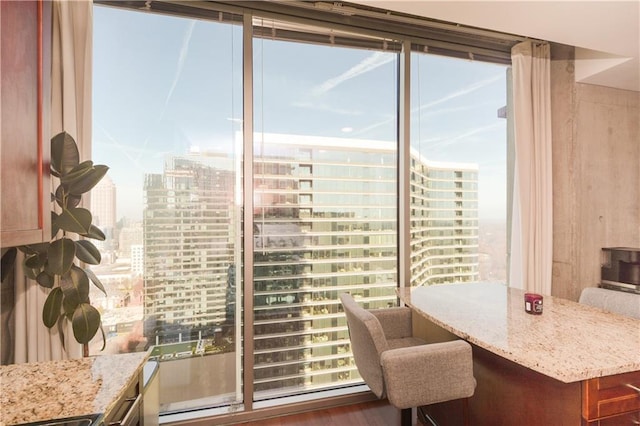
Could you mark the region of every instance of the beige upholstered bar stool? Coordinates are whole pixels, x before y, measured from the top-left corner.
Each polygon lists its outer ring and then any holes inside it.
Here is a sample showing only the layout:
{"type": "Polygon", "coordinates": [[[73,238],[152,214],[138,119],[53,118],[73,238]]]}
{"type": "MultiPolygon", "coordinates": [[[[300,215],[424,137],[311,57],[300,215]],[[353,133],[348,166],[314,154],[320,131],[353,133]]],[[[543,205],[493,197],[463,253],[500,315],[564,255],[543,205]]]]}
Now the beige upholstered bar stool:
{"type": "Polygon", "coordinates": [[[610,312],[628,316],[638,319],[640,319],[640,295],[638,294],[612,290],[601,288],[587,287],[582,290],[579,300],[579,303],[596,307],[604,310],[610,312]]]}
{"type": "MultiPolygon", "coordinates": [[[[364,381],[378,398],[387,398],[392,405],[401,410],[401,426],[408,426],[412,424],[411,408],[457,399],[467,398],[473,395],[476,384],[473,374],[471,345],[462,340],[429,344],[418,338],[412,337],[411,309],[405,307],[371,310],[366,310],[359,306],[350,294],[342,293],[340,297],[346,316],[351,342],[351,348],[357,368],[364,381]]],[[[468,414],[465,412],[465,423],[468,424],[468,414]]]]}

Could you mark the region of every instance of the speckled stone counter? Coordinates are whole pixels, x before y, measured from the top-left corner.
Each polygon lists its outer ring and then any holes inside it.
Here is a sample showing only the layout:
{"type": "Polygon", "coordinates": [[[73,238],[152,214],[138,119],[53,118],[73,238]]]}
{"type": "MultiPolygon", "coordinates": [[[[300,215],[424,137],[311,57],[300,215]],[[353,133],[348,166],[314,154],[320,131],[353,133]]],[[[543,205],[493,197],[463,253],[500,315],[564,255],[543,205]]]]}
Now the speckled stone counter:
{"type": "Polygon", "coordinates": [[[0,425],[4,426],[53,419],[106,413],[110,410],[124,391],[139,375],[148,356],[148,352],[116,355],[106,355],[81,359],[9,365],[0,367],[0,425]]]}
{"type": "Polygon", "coordinates": [[[524,312],[524,291],[497,284],[481,283],[464,284],[440,285],[399,290],[399,297],[415,311],[437,325],[469,342],[527,368],[566,383],[640,370],[640,320],[609,313],[571,301],[544,295],[542,315],[534,315],[524,312]]]}

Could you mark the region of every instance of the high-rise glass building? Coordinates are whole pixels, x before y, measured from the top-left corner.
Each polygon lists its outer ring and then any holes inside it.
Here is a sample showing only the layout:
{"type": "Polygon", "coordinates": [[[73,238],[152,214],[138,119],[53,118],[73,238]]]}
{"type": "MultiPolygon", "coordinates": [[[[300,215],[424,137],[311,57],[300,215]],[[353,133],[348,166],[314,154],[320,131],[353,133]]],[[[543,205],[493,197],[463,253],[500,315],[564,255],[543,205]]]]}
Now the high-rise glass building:
{"type": "Polygon", "coordinates": [[[348,334],[338,295],[342,292],[349,292],[365,301],[367,308],[394,306],[397,269],[397,167],[395,144],[387,142],[291,135],[259,134],[255,136],[254,199],[254,227],[255,231],[254,258],[254,385],[257,398],[274,396],[274,392],[287,393],[296,388],[317,389],[360,380],[351,359],[348,334]]]}
{"type": "MultiPolygon", "coordinates": [[[[278,134],[255,134],[253,190],[253,243],[254,385],[257,399],[290,394],[293,390],[335,387],[336,383],[359,383],[360,379],[351,358],[347,328],[338,295],[349,291],[369,309],[396,305],[397,271],[397,150],[394,142],[278,134]]],[[[144,247],[145,336],[150,344],[195,340],[217,329],[230,333],[239,325],[236,306],[241,305],[239,250],[242,245],[237,202],[241,188],[232,171],[234,165],[229,158],[202,153],[168,158],[163,174],[147,175],[145,184],[144,247]]],[[[411,262],[413,286],[478,280],[477,166],[471,164],[433,163],[411,152],[411,262]]]]}
{"type": "Polygon", "coordinates": [[[224,323],[225,317],[228,266],[233,262],[234,242],[237,237],[230,231],[230,224],[237,222],[232,208],[235,179],[227,157],[208,154],[190,154],[166,159],[164,174],[146,174],[144,183],[145,205],[143,220],[144,318],[145,337],[150,344],[161,344],[195,339],[212,334],[214,330],[210,325],[224,323]]]}
{"type": "Polygon", "coordinates": [[[412,150],[411,161],[410,196],[411,246],[411,286],[479,281],[478,233],[478,168],[475,164],[434,162],[423,158],[412,150]]]}

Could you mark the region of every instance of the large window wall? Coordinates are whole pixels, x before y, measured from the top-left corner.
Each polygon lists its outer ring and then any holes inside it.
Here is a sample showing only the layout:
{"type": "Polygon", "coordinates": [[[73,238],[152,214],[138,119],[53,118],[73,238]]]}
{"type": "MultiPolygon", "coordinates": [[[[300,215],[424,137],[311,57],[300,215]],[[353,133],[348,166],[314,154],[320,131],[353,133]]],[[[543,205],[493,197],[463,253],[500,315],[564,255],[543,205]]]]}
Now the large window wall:
{"type": "MultiPolygon", "coordinates": [[[[368,142],[350,135],[394,115],[397,107],[397,53],[330,45],[327,29],[305,26],[299,31],[327,34],[326,43],[277,40],[262,37],[254,40],[254,198],[254,277],[253,281],[254,341],[254,387],[256,400],[359,383],[360,378],[351,357],[348,332],[338,296],[342,292],[352,292],[371,308],[396,304],[397,232],[397,151],[395,122],[385,123],[369,133],[377,138],[368,142]],[[369,64],[370,69],[356,78],[353,70],[362,69],[369,64]]],[[[285,22],[254,18],[260,28],[284,28],[285,22]]]]}
{"type": "MultiPolygon", "coordinates": [[[[108,353],[152,349],[152,356],[160,360],[161,412],[170,420],[286,403],[287,397],[314,398],[326,391],[354,392],[363,388],[351,356],[348,333],[338,294],[350,291],[367,309],[397,306],[396,287],[502,279],[505,254],[496,242],[505,238],[504,216],[506,131],[496,109],[506,104],[504,66],[415,52],[410,54],[411,74],[409,113],[401,116],[402,62],[406,59],[402,39],[373,31],[293,19],[210,3],[179,5],[154,1],[149,7],[167,7],[160,14],[116,4],[116,8],[97,5],[94,9],[94,160],[112,167],[92,203],[95,218],[109,239],[100,247],[104,261],[95,270],[107,288],[107,296],[91,295],[102,308],[108,353]],[[404,241],[399,216],[407,208],[410,255],[405,259],[398,254],[404,241]],[[400,199],[402,174],[408,175],[409,199],[400,199]],[[401,144],[411,142],[408,164],[399,156],[401,144]],[[483,228],[485,207],[490,206],[493,228],[483,228]],[[399,123],[409,123],[410,138],[400,139],[399,123]],[[399,282],[400,270],[408,265],[407,282],[399,282]]],[[[100,354],[100,339],[92,344],[92,353],[100,354]]]]}

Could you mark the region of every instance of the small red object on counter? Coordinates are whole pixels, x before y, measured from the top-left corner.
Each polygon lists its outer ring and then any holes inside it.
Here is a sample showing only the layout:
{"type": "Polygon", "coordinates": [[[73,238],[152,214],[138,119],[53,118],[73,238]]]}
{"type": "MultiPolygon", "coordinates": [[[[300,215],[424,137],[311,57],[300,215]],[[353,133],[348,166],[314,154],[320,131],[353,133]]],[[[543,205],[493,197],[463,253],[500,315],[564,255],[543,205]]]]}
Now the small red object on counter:
{"type": "Polygon", "coordinates": [[[542,314],[543,310],[543,296],[539,294],[533,293],[525,293],[524,297],[525,307],[525,311],[528,313],[537,315],[542,314]]]}

